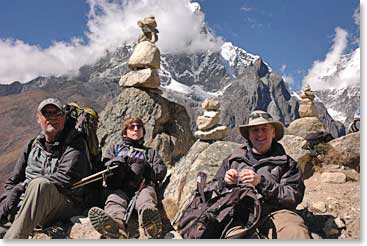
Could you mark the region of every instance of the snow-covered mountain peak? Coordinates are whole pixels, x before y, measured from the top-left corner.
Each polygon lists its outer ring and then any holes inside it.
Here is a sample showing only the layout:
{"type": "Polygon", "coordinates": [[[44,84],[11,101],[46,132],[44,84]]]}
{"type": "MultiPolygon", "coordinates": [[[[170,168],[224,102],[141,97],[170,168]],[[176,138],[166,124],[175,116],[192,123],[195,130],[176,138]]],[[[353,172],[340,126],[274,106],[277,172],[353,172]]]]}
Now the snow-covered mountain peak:
{"type": "Polygon", "coordinates": [[[242,62],[242,64],[247,65],[247,66],[254,62],[261,57],[256,55],[251,54],[240,48],[235,46],[230,42],[226,42],[222,45],[220,53],[223,58],[224,59],[228,61],[231,66],[235,66],[237,62],[242,62]]]}
{"type": "Polygon", "coordinates": [[[240,48],[235,46],[230,42],[225,42],[222,46],[220,52],[220,54],[225,64],[228,73],[232,78],[236,78],[238,74],[237,74],[236,70],[237,71],[239,66],[243,66],[247,67],[248,66],[253,65],[256,60],[260,59],[260,56],[255,55],[251,54],[240,48]]]}

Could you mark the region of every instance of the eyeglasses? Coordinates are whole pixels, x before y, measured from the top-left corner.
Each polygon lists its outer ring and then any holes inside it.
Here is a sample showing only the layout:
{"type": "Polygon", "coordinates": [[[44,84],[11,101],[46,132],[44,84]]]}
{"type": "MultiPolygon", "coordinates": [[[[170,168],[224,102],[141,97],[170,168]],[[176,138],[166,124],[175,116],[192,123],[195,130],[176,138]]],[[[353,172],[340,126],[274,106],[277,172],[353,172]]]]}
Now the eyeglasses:
{"type": "Polygon", "coordinates": [[[130,130],[134,130],[136,126],[138,129],[144,128],[143,127],[143,125],[139,125],[135,124],[136,125],[132,125],[128,126],[129,131],[130,130]]]}
{"type": "Polygon", "coordinates": [[[267,120],[272,120],[272,116],[270,114],[266,113],[253,113],[249,115],[249,119],[253,120],[261,117],[267,120]]]}
{"type": "Polygon", "coordinates": [[[46,110],[42,110],[41,112],[43,116],[47,118],[50,117],[59,117],[64,115],[64,112],[60,110],[56,110],[50,111],[46,110]]]}

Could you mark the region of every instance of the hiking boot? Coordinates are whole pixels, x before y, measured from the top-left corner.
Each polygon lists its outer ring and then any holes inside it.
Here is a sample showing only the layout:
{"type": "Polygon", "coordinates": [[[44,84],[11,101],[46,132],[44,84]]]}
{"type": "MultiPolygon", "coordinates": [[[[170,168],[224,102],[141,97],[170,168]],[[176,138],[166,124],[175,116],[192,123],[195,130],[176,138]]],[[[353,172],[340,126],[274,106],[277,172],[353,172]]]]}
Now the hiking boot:
{"type": "Polygon", "coordinates": [[[227,239],[236,239],[241,238],[242,235],[240,235],[246,231],[244,227],[245,226],[235,226],[231,228],[225,233],[225,234],[224,238],[227,239]]]}
{"type": "Polygon", "coordinates": [[[127,235],[124,229],[120,228],[119,224],[114,220],[102,209],[98,207],[93,207],[89,210],[88,215],[91,223],[96,230],[101,234],[107,238],[116,239],[127,239],[127,235]]]}
{"type": "Polygon", "coordinates": [[[141,216],[141,222],[140,224],[143,229],[144,233],[147,238],[156,238],[162,230],[162,223],[161,219],[160,214],[157,208],[147,208],[142,211],[141,216]]]}

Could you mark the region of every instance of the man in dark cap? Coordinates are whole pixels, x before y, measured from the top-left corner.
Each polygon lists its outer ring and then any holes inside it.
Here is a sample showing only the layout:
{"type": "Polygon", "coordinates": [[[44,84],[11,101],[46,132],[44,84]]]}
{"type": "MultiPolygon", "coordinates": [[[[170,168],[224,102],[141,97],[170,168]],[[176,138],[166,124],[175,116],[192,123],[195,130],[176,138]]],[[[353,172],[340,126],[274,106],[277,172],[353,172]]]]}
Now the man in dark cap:
{"type": "MultiPolygon", "coordinates": [[[[224,161],[214,178],[220,189],[230,189],[230,187],[239,183],[245,183],[253,185],[263,198],[261,215],[262,217],[259,227],[260,232],[266,237],[274,239],[309,239],[309,233],[302,218],[295,213],[296,206],[302,202],[305,188],[301,169],[293,159],[287,155],[282,145],[277,142],[284,136],[284,128],[282,123],[273,120],[272,116],[268,113],[263,111],[258,110],[250,113],[248,124],[239,126],[240,134],[247,140],[247,144],[236,150],[227,158],[224,161]]],[[[239,220],[237,224],[226,232],[226,238],[232,238],[244,231],[244,227],[239,220]]]]}
{"type": "MultiPolygon", "coordinates": [[[[81,212],[83,206],[84,188],[71,189],[73,183],[90,174],[89,171],[89,165],[84,140],[80,135],[75,136],[70,140],[67,136],[67,129],[64,129],[65,121],[65,114],[63,106],[59,100],[53,98],[49,98],[44,100],[39,104],[37,114],[37,121],[43,131],[36,138],[31,140],[25,147],[15,166],[10,178],[6,181],[5,186],[6,193],[2,197],[0,213],[3,220],[7,216],[9,205],[15,202],[14,198],[19,198],[15,205],[15,210],[16,216],[9,229],[5,234],[4,239],[26,239],[36,226],[40,226],[49,225],[57,220],[67,219],[81,212]]],[[[9,208],[14,211],[14,207],[9,208]]]]}

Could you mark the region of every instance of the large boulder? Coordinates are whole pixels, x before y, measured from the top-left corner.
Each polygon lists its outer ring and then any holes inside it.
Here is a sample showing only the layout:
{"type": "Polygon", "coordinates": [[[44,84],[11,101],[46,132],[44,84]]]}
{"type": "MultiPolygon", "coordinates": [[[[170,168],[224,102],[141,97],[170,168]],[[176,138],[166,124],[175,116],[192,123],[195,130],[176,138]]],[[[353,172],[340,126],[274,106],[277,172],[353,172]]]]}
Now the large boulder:
{"type": "Polygon", "coordinates": [[[212,179],[226,157],[228,157],[234,150],[241,145],[233,142],[223,141],[215,142],[211,144],[198,140],[191,148],[186,156],[176,163],[174,170],[171,175],[170,182],[165,191],[163,203],[168,219],[172,222],[176,214],[180,212],[196,187],[196,179],[198,171],[203,171],[208,174],[207,181],[208,183],[212,179]]]}
{"type": "Polygon", "coordinates": [[[213,128],[205,131],[201,130],[195,131],[194,136],[202,140],[222,140],[226,137],[228,129],[226,126],[220,126],[220,125],[213,128]]]}
{"type": "Polygon", "coordinates": [[[138,43],[135,47],[133,52],[128,62],[129,69],[142,68],[160,69],[160,52],[157,46],[154,44],[148,41],[145,41],[138,43]]]}
{"type": "Polygon", "coordinates": [[[359,172],[360,170],[360,133],[356,132],[333,140],[329,142],[329,147],[326,154],[324,155],[323,162],[326,164],[332,164],[342,166],[346,166],[354,169],[359,172]]]}
{"type": "Polygon", "coordinates": [[[309,102],[303,102],[306,100],[301,100],[301,102],[299,108],[299,114],[301,118],[310,117],[318,117],[318,112],[316,106],[311,101],[309,102]]]}
{"type": "Polygon", "coordinates": [[[160,84],[160,80],[158,72],[158,70],[154,69],[154,70],[147,68],[148,69],[143,69],[135,71],[131,71],[128,73],[122,76],[118,84],[122,87],[134,87],[155,88],[159,88],[160,84]]]}
{"type": "Polygon", "coordinates": [[[306,179],[310,177],[311,177],[314,172],[314,160],[312,156],[311,155],[310,151],[302,148],[305,142],[305,139],[301,137],[293,135],[284,135],[284,137],[279,141],[283,146],[287,154],[293,158],[298,164],[302,170],[304,178],[306,179]]]}
{"type": "Polygon", "coordinates": [[[121,138],[121,123],[128,118],[133,117],[138,117],[142,119],[145,124],[146,132],[144,139],[147,146],[158,149],[166,165],[170,166],[187,153],[193,143],[193,136],[190,127],[190,119],[184,107],[168,100],[153,92],[153,91],[131,87],[125,89],[113,100],[108,103],[105,108],[100,114],[100,125],[97,134],[101,142],[103,152],[110,143],[117,141],[121,138]]]}
{"type": "Polygon", "coordinates": [[[290,124],[286,129],[285,133],[288,135],[295,135],[304,138],[309,132],[314,131],[325,131],[323,124],[318,118],[314,117],[304,117],[306,118],[301,118],[297,119],[290,123],[290,124]]]}

